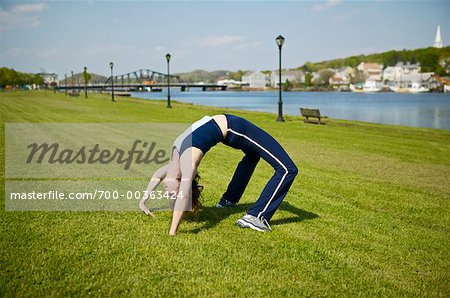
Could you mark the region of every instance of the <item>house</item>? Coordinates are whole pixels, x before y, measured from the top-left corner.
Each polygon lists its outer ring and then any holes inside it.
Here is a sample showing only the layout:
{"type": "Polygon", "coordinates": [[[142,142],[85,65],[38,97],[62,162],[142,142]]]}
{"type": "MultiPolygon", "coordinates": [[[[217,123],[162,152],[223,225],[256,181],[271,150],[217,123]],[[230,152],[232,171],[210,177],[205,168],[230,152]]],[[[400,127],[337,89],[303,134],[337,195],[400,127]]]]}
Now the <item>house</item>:
{"type": "Polygon", "coordinates": [[[386,68],[383,72],[383,79],[385,82],[388,81],[391,83],[396,83],[393,85],[397,85],[401,87],[405,87],[410,86],[413,82],[420,83],[429,79],[433,73],[420,73],[421,68],[419,63],[412,64],[408,62],[407,63],[399,62],[394,66],[390,66],[386,68]]]}
{"type": "Polygon", "coordinates": [[[345,77],[350,77],[355,75],[355,69],[351,68],[353,67],[346,66],[335,70],[335,74],[337,74],[342,77],[347,76],[345,77]]]}
{"type": "Polygon", "coordinates": [[[422,86],[431,89],[436,88],[436,82],[432,76],[434,73],[430,72],[426,73],[414,73],[416,72],[402,75],[399,81],[397,81],[399,87],[404,88],[409,87],[415,85],[422,86]]]}
{"type": "Polygon", "coordinates": [[[330,85],[346,85],[350,84],[351,78],[355,75],[355,71],[353,68],[349,67],[345,67],[334,70],[333,69],[334,75],[330,77],[329,82],[330,85]]]}
{"type": "Polygon", "coordinates": [[[362,62],[357,66],[357,70],[363,73],[365,77],[367,77],[368,80],[381,81],[382,77],[382,75],[383,65],[382,65],[375,63],[368,63],[362,62]]]}
{"type": "MultiPolygon", "coordinates": [[[[304,83],[305,81],[305,75],[302,71],[298,70],[282,70],[281,75],[281,82],[284,83],[288,80],[291,82],[304,83]]],[[[273,87],[278,87],[279,83],[279,71],[277,70],[272,72],[270,76],[270,80],[273,87]]]]}
{"type": "Polygon", "coordinates": [[[335,74],[329,78],[329,85],[348,85],[350,83],[350,79],[347,77],[343,77],[337,74],[335,74]]]}
{"type": "Polygon", "coordinates": [[[53,73],[38,73],[37,75],[41,76],[43,78],[45,86],[46,85],[51,86],[55,86],[59,85],[58,76],[57,74],[53,73]]]}
{"type": "Polygon", "coordinates": [[[261,72],[260,71],[256,71],[254,72],[248,72],[242,76],[242,82],[245,84],[249,84],[247,85],[251,88],[265,88],[265,87],[267,83],[267,76],[261,72]]]}
{"type": "Polygon", "coordinates": [[[383,81],[387,81],[394,82],[400,80],[400,78],[402,74],[402,69],[399,67],[392,66],[388,66],[383,72],[383,81]]]}
{"type": "Polygon", "coordinates": [[[403,62],[399,62],[394,66],[396,67],[400,69],[401,69],[402,74],[419,73],[421,69],[420,65],[419,63],[411,64],[408,61],[405,65],[403,62]]]}

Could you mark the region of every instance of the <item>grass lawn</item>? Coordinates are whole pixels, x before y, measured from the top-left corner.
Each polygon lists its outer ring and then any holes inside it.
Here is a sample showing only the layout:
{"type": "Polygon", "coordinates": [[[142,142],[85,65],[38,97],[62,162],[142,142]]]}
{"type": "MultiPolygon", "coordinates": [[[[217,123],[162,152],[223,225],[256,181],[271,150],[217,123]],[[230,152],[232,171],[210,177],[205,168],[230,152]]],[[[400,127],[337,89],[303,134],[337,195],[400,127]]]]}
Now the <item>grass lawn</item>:
{"type": "Polygon", "coordinates": [[[154,222],[140,212],[8,212],[1,210],[0,296],[132,296],[136,297],[171,296],[249,296],[417,296],[450,297],[450,131],[382,125],[329,119],[327,125],[306,125],[297,117],[286,117],[286,123],[275,123],[276,115],[173,103],[173,109],[165,109],[165,102],[120,98],[113,104],[107,95],[91,94],[89,98],[67,98],[59,93],[30,92],[0,92],[2,186],[0,200],[5,201],[4,174],[5,122],[102,122],[125,123],[148,122],[192,122],[204,116],[227,112],[243,116],[268,131],[284,146],[299,168],[299,174],[284,202],[272,220],[273,233],[261,233],[236,227],[234,223],[256,199],[272,172],[270,165],[260,162],[239,207],[232,210],[218,210],[213,207],[224,191],[242,154],[237,151],[220,144],[206,155],[200,167],[204,192],[204,207],[198,216],[182,223],[177,237],[167,236],[171,213],[159,212],[154,222]]]}

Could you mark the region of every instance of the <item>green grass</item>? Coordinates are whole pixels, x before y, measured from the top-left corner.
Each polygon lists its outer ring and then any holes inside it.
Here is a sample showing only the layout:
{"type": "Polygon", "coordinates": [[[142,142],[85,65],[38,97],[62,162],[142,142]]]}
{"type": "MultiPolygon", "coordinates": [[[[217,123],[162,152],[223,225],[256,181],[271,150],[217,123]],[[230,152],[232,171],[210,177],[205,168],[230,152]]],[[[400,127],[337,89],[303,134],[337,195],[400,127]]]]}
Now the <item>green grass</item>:
{"type": "MultiPolygon", "coordinates": [[[[204,192],[204,208],[199,215],[182,223],[177,237],[167,236],[170,217],[168,212],[157,212],[158,219],[153,221],[138,212],[1,212],[0,296],[7,296],[194,296],[291,296],[450,296],[450,133],[445,131],[373,124],[329,119],[327,126],[306,125],[297,117],[286,117],[286,123],[276,123],[274,115],[174,103],[171,110],[165,108],[164,102],[120,98],[113,104],[106,95],[90,95],[90,99],[70,98],[48,92],[13,92],[0,94],[1,134],[1,162],[4,170],[4,131],[6,122],[192,122],[206,114],[233,113],[247,118],[268,131],[284,146],[298,166],[299,174],[284,202],[272,221],[273,233],[261,233],[237,228],[234,223],[255,200],[272,173],[271,167],[261,161],[238,208],[233,210],[218,210],[213,207],[223,192],[242,154],[223,145],[219,145],[207,154],[200,167],[204,192]]],[[[4,173],[3,169],[1,195],[4,203],[4,173]]]]}

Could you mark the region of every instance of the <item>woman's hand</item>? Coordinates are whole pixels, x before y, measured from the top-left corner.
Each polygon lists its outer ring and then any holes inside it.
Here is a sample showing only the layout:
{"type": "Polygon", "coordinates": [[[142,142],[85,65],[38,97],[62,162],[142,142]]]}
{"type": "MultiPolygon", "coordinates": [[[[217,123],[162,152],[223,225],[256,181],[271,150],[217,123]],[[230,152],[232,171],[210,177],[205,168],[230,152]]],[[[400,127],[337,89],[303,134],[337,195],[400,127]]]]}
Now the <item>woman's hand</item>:
{"type": "Polygon", "coordinates": [[[154,212],[149,211],[145,212],[147,211],[143,211],[146,215],[152,217],[154,219],[156,219],[156,216],[152,213],[154,212]]]}

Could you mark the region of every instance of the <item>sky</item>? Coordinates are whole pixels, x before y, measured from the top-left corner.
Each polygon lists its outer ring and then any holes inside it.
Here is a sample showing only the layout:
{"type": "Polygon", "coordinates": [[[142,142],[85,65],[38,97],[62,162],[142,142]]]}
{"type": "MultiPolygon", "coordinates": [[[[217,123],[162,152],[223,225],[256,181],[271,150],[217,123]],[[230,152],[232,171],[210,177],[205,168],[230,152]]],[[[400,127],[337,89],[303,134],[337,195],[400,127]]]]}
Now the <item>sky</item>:
{"type": "Polygon", "coordinates": [[[0,0],[0,66],[13,68],[19,71],[34,73],[41,72],[57,73],[61,77],[73,71],[78,74],[86,66],[89,72],[105,75],[109,74],[109,62],[114,62],[114,74],[123,74],[140,69],[148,69],[166,73],[165,53],[173,55],[170,63],[171,73],[187,72],[198,69],[210,70],[272,70],[278,68],[278,48],[274,39],[280,34],[286,38],[282,50],[283,68],[296,68],[308,61],[312,62],[391,50],[425,48],[433,45],[438,24],[445,47],[450,43],[450,1],[389,1],[385,0],[359,1],[328,0],[324,1],[126,1],[63,1],[22,1],[0,0]]]}

